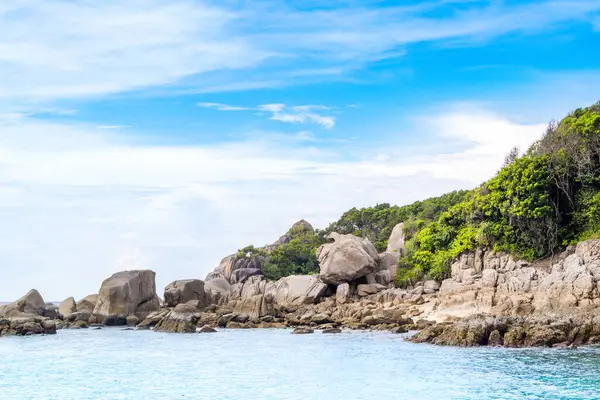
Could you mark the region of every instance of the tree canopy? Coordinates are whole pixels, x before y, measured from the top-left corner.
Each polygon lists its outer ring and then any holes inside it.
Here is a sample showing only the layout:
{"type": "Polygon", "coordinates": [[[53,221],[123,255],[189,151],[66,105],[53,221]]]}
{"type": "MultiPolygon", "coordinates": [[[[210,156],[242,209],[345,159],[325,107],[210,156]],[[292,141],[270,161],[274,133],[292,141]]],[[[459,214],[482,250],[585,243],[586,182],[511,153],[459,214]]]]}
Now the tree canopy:
{"type": "Polygon", "coordinates": [[[426,223],[406,232],[408,240],[405,253],[401,259],[396,281],[402,287],[426,276],[435,279],[443,279],[449,275],[451,262],[463,252],[480,248],[486,248],[507,252],[524,259],[533,260],[549,255],[563,246],[600,235],[600,102],[588,108],[575,110],[560,122],[550,124],[544,136],[530,147],[520,158],[514,150],[507,156],[505,165],[494,177],[466,195],[464,200],[450,207],[439,215],[438,219],[430,223],[426,223]]]}

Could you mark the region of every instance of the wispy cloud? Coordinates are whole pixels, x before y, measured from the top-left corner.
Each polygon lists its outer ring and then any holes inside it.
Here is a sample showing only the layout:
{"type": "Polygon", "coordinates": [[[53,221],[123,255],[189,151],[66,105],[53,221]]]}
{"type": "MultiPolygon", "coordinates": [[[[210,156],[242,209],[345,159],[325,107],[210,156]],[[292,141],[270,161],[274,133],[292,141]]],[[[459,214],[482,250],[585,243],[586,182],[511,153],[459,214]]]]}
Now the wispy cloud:
{"type": "Polygon", "coordinates": [[[269,119],[276,121],[287,123],[296,123],[301,124],[312,123],[322,126],[327,129],[332,129],[335,125],[336,121],[335,117],[322,115],[317,112],[317,110],[329,110],[329,107],[321,105],[311,105],[289,106],[281,103],[267,104],[259,105],[255,107],[245,107],[235,106],[219,103],[203,102],[197,104],[199,107],[213,109],[220,111],[247,111],[251,110],[270,113],[269,119]]]}
{"type": "Polygon", "coordinates": [[[510,33],[541,32],[569,22],[589,21],[600,8],[600,2],[593,0],[551,0],[522,3],[503,2],[451,1],[424,2],[414,6],[390,6],[377,2],[377,8],[366,2],[338,2],[336,7],[298,8],[293,3],[273,2],[246,2],[243,6],[232,7],[231,2],[176,0],[166,3],[159,0],[120,2],[113,0],[94,2],[79,0],[32,0],[12,2],[0,8],[0,77],[0,99],[36,99],[40,101],[96,96],[161,87],[165,90],[204,92],[243,90],[301,83],[305,79],[344,79],[373,60],[402,57],[408,44],[423,42],[443,42],[474,38],[488,40],[510,33]],[[209,74],[217,74],[209,79],[185,79],[209,74]],[[446,7],[444,13],[430,13],[440,7],[446,7]],[[460,7],[448,8],[448,4],[464,3],[460,7]]]}
{"type": "Polygon", "coordinates": [[[46,100],[102,95],[173,83],[183,77],[215,70],[243,68],[253,66],[269,55],[231,31],[226,25],[236,17],[235,13],[217,5],[188,0],[174,0],[167,3],[157,0],[122,2],[111,0],[99,2],[60,0],[16,1],[0,9],[0,74],[2,81],[0,88],[0,98],[34,98],[46,100]]]}
{"type": "MultiPolygon", "coordinates": [[[[273,113],[270,119],[287,123],[313,123],[322,126],[327,129],[332,129],[335,125],[336,121],[334,117],[321,115],[311,110],[318,109],[316,106],[299,106],[295,107],[291,107],[289,110],[284,107],[278,110],[269,110],[273,113]]],[[[280,107],[284,105],[276,105],[280,107]]]]}
{"type": "Polygon", "coordinates": [[[218,103],[203,102],[196,104],[200,107],[203,108],[212,108],[221,111],[237,111],[248,110],[250,109],[245,107],[231,106],[226,104],[218,103]]]}

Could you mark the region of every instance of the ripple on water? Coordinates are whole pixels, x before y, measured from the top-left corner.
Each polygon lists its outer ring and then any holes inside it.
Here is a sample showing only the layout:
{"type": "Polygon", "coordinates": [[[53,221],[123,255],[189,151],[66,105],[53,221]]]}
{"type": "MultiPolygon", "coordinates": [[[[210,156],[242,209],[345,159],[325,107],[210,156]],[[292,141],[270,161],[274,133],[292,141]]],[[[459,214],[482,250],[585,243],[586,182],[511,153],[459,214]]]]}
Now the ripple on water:
{"type": "Polygon", "coordinates": [[[411,344],[403,341],[402,336],[385,333],[356,332],[333,335],[291,335],[289,330],[222,330],[215,334],[178,335],[143,331],[125,331],[116,329],[60,331],[56,336],[0,339],[0,399],[70,400],[129,399],[171,400],[176,399],[284,399],[288,400],[359,399],[600,399],[600,349],[592,348],[573,350],[532,349],[517,350],[488,348],[466,349],[411,344]]]}

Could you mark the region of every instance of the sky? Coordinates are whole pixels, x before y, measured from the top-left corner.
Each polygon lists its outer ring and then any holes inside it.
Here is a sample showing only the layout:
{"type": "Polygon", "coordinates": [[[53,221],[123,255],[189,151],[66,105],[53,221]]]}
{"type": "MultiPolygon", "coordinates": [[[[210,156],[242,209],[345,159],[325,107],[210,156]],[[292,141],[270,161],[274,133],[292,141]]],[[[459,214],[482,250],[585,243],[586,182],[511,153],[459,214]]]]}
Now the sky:
{"type": "Polygon", "coordinates": [[[321,229],[351,208],[386,203],[401,205],[454,190],[474,188],[497,172],[505,155],[514,145],[524,150],[543,133],[547,124],[572,110],[600,100],[600,0],[396,0],[214,0],[7,0],[0,2],[0,301],[12,301],[36,287],[48,302],[97,292],[103,279],[120,270],[147,268],[156,271],[158,292],[173,279],[202,278],[224,257],[247,245],[271,243],[302,217],[321,229]]]}

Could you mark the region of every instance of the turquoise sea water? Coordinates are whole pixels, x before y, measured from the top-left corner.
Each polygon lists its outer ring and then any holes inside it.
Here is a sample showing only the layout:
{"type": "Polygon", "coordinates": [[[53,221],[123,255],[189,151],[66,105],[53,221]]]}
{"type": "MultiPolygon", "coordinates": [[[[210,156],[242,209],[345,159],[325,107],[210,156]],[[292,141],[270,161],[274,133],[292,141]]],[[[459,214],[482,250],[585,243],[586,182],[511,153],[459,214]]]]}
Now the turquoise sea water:
{"type": "Polygon", "coordinates": [[[64,330],[54,336],[18,338],[0,337],[0,399],[70,400],[129,399],[171,400],[176,399],[316,399],[600,399],[600,348],[586,348],[571,350],[532,349],[516,350],[485,348],[470,349],[437,347],[404,342],[401,336],[387,333],[355,332],[336,335],[291,335],[289,330],[222,330],[215,334],[165,334],[146,331],[129,331],[114,328],[99,330],[64,330]]]}

